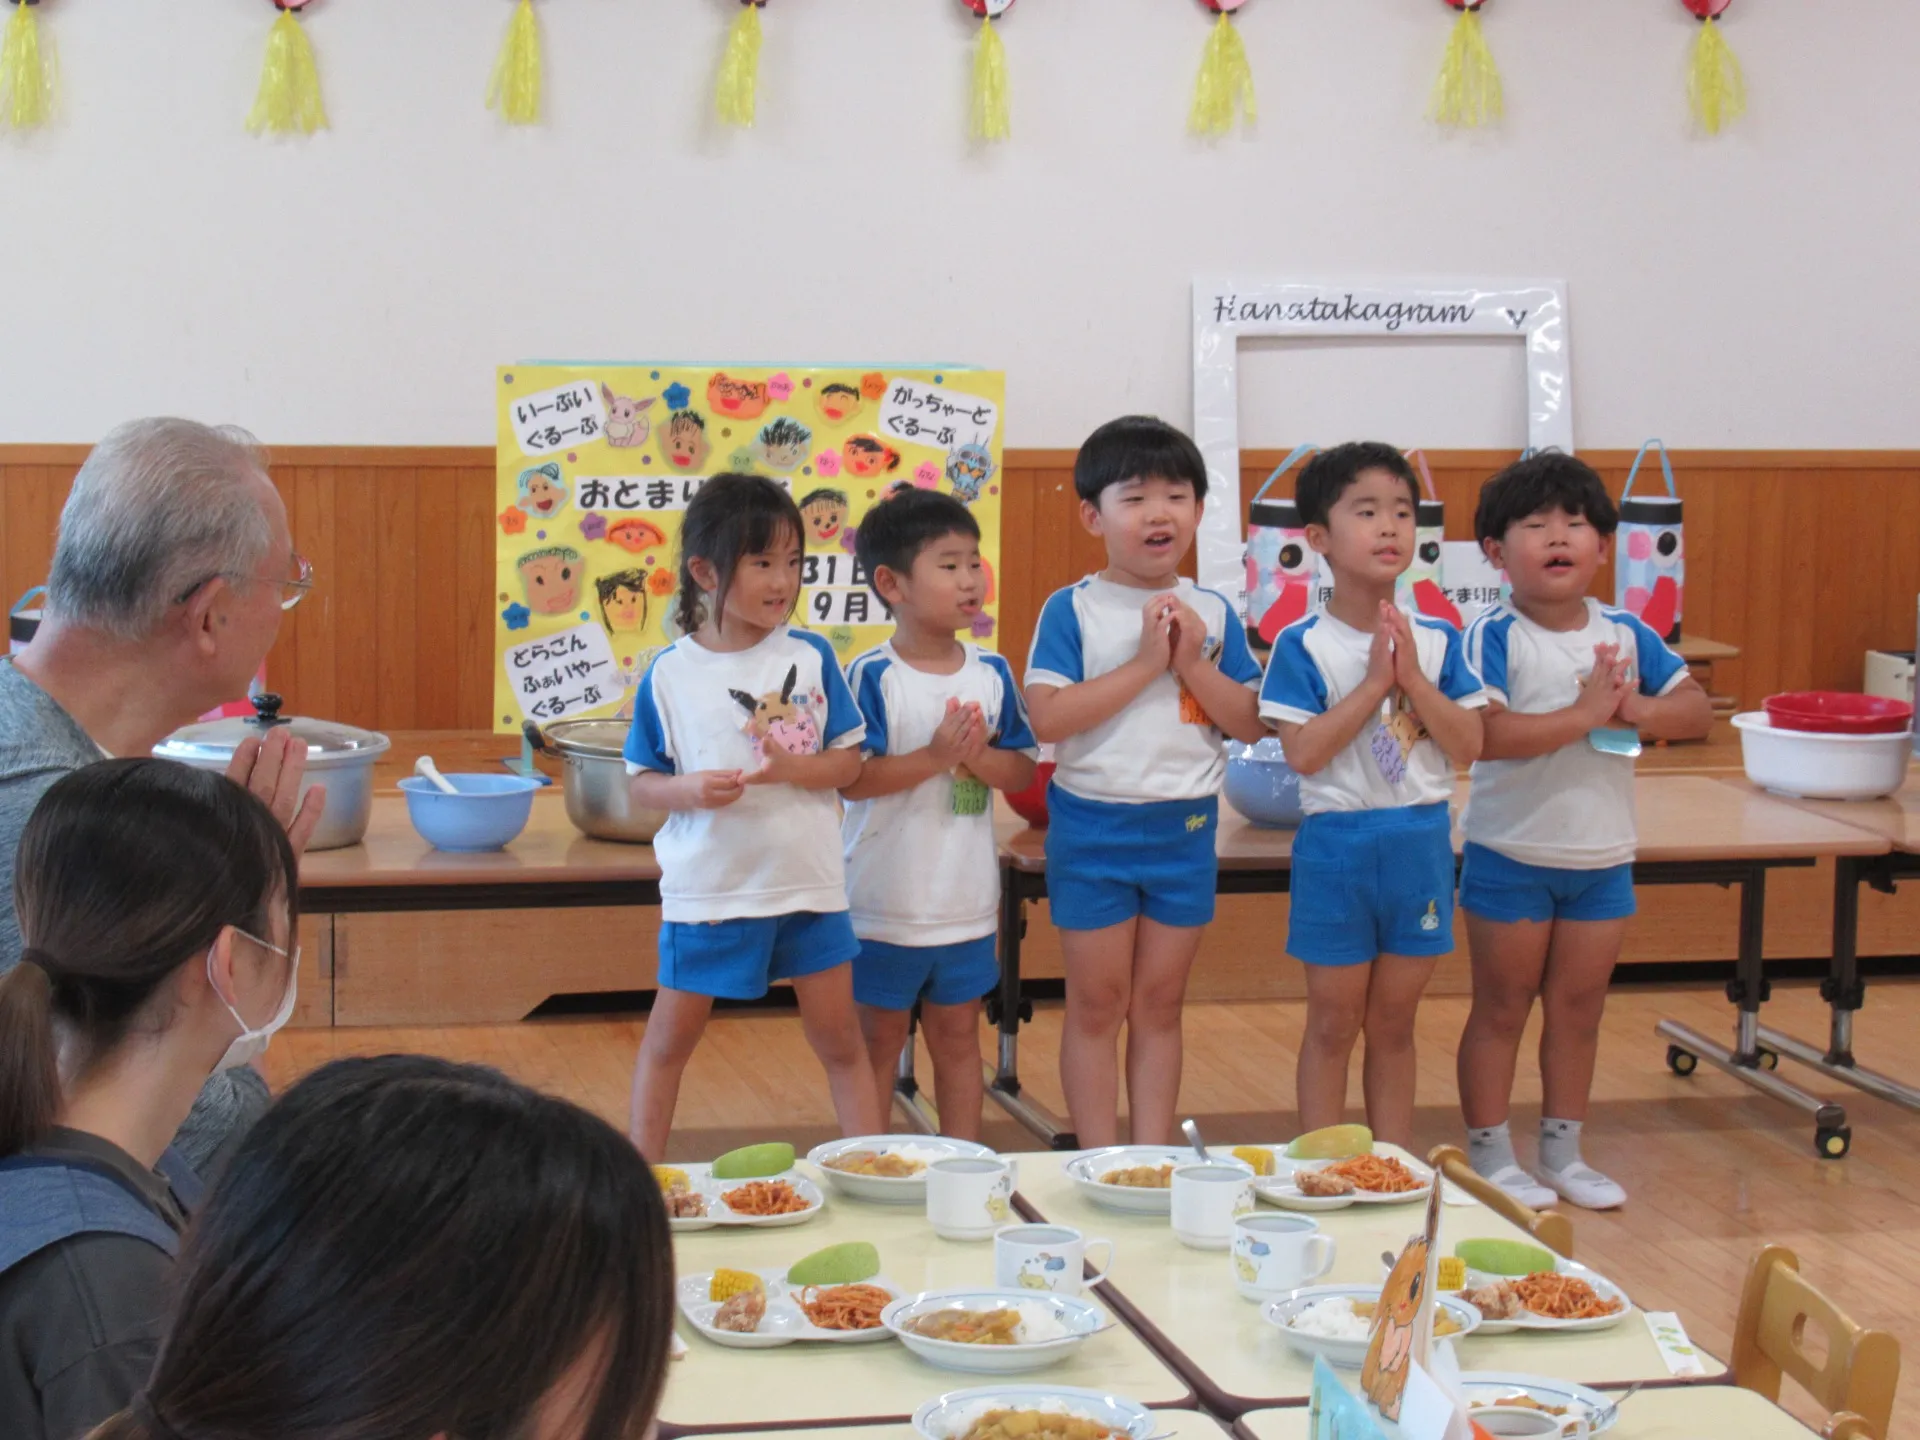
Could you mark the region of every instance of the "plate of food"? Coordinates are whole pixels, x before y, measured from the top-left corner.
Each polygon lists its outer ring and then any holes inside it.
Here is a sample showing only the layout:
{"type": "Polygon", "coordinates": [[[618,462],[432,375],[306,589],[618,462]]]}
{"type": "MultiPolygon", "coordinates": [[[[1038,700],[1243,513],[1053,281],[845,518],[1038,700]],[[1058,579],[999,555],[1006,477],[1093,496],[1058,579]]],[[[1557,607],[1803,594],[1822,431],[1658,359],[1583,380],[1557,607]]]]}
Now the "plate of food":
{"type": "Polygon", "coordinates": [[[1551,1264],[1520,1275],[1491,1273],[1468,1263],[1466,1282],[1458,1297],[1482,1312],[1481,1333],[1496,1334],[1518,1331],[1580,1331],[1602,1329],[1618,1324],[1633,1308],[1627,1293],[1594,1270],[1562,1257],[1550,1256],[1551,1264]]]}
{"type": "Polygon", "coordinates": [[[1005,1374],[1041,1369],[1074,1354],[1090,1336],[1110,1326],[1106,1316],[1097,1306],[1083,1299],[1044,1292],[988,1288],[934,1291],[894,1302],[882,1313],[882,1321],[912,1353],[939,1367],[967,1372],[1005,1374]]]}
{"type": "MultiPolygon", "coordinates": [[[[1166,1215],[1171,1213],[1171,1182],[1174,1169],[1198,1161],[1193,1150],[1188,1147],[1131,1145],[1092,1150],[1063,1161],[1064,1172],[1092,1203],[1113,1211],[1166,1215]]],[[[1239,1166],[1252,1174],[1252,1167],[1217,1152],[1213,1163],[1239,1166]]]]}
{"type": "Polygon", "coordinates": [[[770,1228],[804,1224],[819,1214],[825,1203],[825,1195],[817,1184],[792,1170],[771,1177],[735,1180],[715,1179],[710,1166],[694,1165],[681,1167],[663,1166],[654,1167],[668,1210],[671,1230],[680,1232],[730,1226],[770,1228]]]}
{"type": "Polygon", "coordinates": [[[889,1340],[891,1334],[880,1321],[881,1313],[902,1294],[898,1287],[879,1275],[860,1282],[802,1285],[793,1283],[788,1272],[722,1270],[680,1278],[676,1293],[680,1310],[697,1333],[719,1345],[741,1349],[767,1349],[803,1342],[851,1344],[889,1340]]]}
{"type": "MultiPolygon", "coordinates": [[[[1336,1284],[1311,1286],[1296,1290],[1266,1305],[1264,1317],[1282,1331],[1288,1346],[1306,1358],[1324,1356],[1331,1365],[1357,1370],[1364,1362],[1382,1286],[1336,1284]]],[[[1475,1307],[1450,1295],[1437,1297],[1434,1339],[1458,1338],[1479,1329],[1483,1319],[1475,1307]]]]}
{"type": "Polygon", "coordinates": [[[1585,1421],[1590,1435],[1599,1435],[1611,1428],[1618,1418],[1620,1408],[1606,1396],[1587,1387],[1567,1381],[1526,1374],[1478,1371],[1461,1373],[1457,1382],[1467,1402],[1470,1415],[1491,1408],[1515,1408],[1541,1411],[1562,1420],[1566,1434],[1576,1434],[1580,1422],[1585,1421]]]}
{"type": "Polygon", "coordinates": [[[914,1430],[924,1440],[1146,1440],[1157,1432],[1156,1416],[1136,1402],[1099,1391],[1067,1387],[999,1386],[953,1392],[923,1404],[912,1418],[914,1430]]]}
{"type": "Polygon", "coordinates": [[[1401,1204],[1425,1199],[1434,1183],[1434,1171],[1422,1162],[1386,1146],[1376,1144],[1373,1153],[1337,1160],[1279,1160],[1275,1177],[1256,1183],[1256,1192],[1281,1205],[1289,1198],[1297,1202],[1290,1208],[1339,1208],[1301,1205],[1298,1201],[1331,1199],[1360,1204],[1401,1204]]]}
{"type": "Polygon", "coordinates": [[[852,1198],[882,1203],[925,1205],[925,1168],[934,1161],[952,1156],[993,1156],[993,1150],[976,1143],[934,1135],[887,1135],[844,1139],[817,1146],[805,1157],[817,1168],[832,1188],[852,1198]]]}

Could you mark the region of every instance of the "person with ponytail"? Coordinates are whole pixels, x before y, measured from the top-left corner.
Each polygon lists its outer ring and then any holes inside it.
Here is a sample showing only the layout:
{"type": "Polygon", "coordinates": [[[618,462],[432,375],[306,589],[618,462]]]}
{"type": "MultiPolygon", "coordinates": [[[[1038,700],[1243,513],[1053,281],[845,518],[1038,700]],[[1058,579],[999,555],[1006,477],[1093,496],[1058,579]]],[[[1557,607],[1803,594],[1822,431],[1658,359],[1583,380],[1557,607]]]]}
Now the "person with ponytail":
{"type": "Polygon", "coordinates": [[[542,1095],[487,1068],[416,1056],[392,1055],[332,1062],[291,1087],[247,1135],[189,1234],[171,1312],[151,1379],[124,1412],[95,1430],[90,1440],[641,1440],[653,1418],[666,1380],[673,1312],[673,1261],[665,1206],[645,1160],[613,1127],[571,1103],[542,1095]]]}
{"type": "Polygon", "coordinates": [[[293,1010],[296,981],[297,861],[285,830],[265,803],[225,777],[153,758],[101,761],[64,775],[46,789],[22,831],[14,873],[14,904],[25,945],[22,963],[0,978],[0,1434],[11,1440],[71,1440],[127,1405],[151,1371],[181,1232],[200,1198],[198,1178],[168,1146],[210,1078],[256,1058],[293,1010]]]}

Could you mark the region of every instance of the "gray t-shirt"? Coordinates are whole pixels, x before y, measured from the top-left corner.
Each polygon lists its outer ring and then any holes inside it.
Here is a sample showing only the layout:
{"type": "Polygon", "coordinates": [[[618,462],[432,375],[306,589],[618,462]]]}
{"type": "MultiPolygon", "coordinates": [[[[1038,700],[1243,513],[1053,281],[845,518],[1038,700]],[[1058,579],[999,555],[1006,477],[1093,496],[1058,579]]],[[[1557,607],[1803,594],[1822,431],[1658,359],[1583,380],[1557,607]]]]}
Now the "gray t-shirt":
{"type": "MultiPolygon", "coordinates": [[[[62,776],[101,759],[102,750],[56,700],[18,669],[9,658],[0,658],[0,976],[18,965],[23,943],[14,908],[14,871],[18,845],[27,822],[42,795],[62,776]]],[[[269,1095],[264,1080],[248,1066],[211,1075],[173,1144],[208,1182],[218,1173],[228,1149],[265,1109],[269,1095]]]]}

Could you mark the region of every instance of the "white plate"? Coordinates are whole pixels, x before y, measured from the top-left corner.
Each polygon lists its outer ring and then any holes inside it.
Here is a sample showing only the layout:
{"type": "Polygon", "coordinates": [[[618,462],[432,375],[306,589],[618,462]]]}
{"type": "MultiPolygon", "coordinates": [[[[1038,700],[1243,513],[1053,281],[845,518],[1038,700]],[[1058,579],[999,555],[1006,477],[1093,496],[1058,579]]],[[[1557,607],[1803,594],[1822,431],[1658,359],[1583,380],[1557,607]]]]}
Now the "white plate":
{"type": "Polygon", "coordinates": [[[940,1368],[983,1374],[1008,1374],[1037,1370],[1072,1356],[1090,1336],[1110,1326],[1105,1314],[1096,1306],[1080,1298],[1035,1291],[987,1288],[934,1291],[894,1302],[883,1314],[883,1322],[910,1351],[940,1368]],[[930,1338],[905,1328],[909,1319],[946,1309],[981,1311],[1016,1308],[1022,1305],[1044,1306],[1070,1334],[1046,1341],[1008,1345],[980,1345],[930,1338]]]}
{"type": "MultiPolygon", "coordinates": [[[[1172,1209],[1170,1188],[1143,1188],[1100,1183],[1099,1176],[1114,1170],[1149,1165],[1156,1167],[1170,1163],[1176,1166],[1198,1162],[1195,1152],[1187,1146],[1127,1146],[1091,1150],[1063,1160],[1063,1170],[1093,1204],[1119,1212],[1169,1215],[1172,1209]]],[[[1252,1169],[1224,1154],[1217,1154],[1212,1162],[1242,1168],[1250,1174],[1252,1169]]]]}
{"type": "MultiPolygon", "coordinates": [[[[1380,1157],[1398,1159],[1421,1183],[1418,1189],[1402,1192],[1372,1192],[1355,1189],[1352,1198],[1353,1203],[1378,1205],[1411,1203],[1426,1200],[1434,1179],[1434,1171],[1421,1161],[1387,1145],[1376,1143],[1373,1153],[1380,1157]]],[[[1302,1171],[1323,1169],[1341,1162],[1330,1160],[1293,1160],[1281,1156],[1277,1161],[1278,1172],[1270,1182],[1277,1195],[1292,1177],[1302,1171]]],[[[1290,1192],[1298,1197],[1297,1188],[1290,1192]]]]}
{"type": "Polygon", "coordinates": [[[1359,1202],[1356,1194],[1329,1196],[1309,1196],[1300,1191],[1289,1173],[1257,1178],[1254,1187],[1257,1198],[1284,1209],[1303,1212],[1318,1212],[1345,1209],[1359,1202]]]}
{"type": "Polygon", "coordinates": [[[911,1418],[915,1432],[925,1440],[959,1440],[980,1413],[993,1409],[1050,1409],[1067,1411],[1108,1427],[1135,1440],[1146,1440],[1158,1430],[1156,1416],[1139,1403],[1095,1390],[1061,1387],[1004,1385],[952,1392],[922,1405],[911,1418]]]}
{"type": "MultiPolygon", "coordinates": [[[[1484,1319],[1480,1329],[1482,1334],[1502,1334],[1520,1331],[1568,1332],[1604,1329],[1619,1324],[1632,1310],[1632,1301],[1621,1288],[1588,1267],[1556,1256],[1556,1273],[1577,1276],[1587,1281],[1603,1299],[1620,1299],[1621,1307],[1610,1315],[1590,1318],[1565,1320],[1527,1314],[1523,1318],[1506,1320],[1484,1319]]],[[[1503,1279],[1513,1279],[1522,1277],[1498,1276],[1469,1268],[1464,1292],[1503,1279]]]]}
{"type": "Polygon", "coordinates": [[[887,1135],[844,1139],[817,1146],[805,1158],[816,1167],[830,1187],[851,1198],[902,1205],[925,1205],[925,1163],[952,1156],[994,1156],[987,1146],[942,1136],[916,1135],[887,1135]],[[923,1170],[910,1177],[898,1178],[858,1175],[832,1169],[823,1162],[846,1153],[860,1150],[904,1154],[923,1163],[923,1170]]]}
{"type": "Polygon", "coordinates": [[[724,1204],[722,1197],[725,1192],[751,1182],[747,1180],[714,1180],[707,1165],[684,1165],[675,1167],[687,1172],[690,1188],[708,1201],[708,1211],[704,1217],[670,1218],[670,1229],[677,1233],[732,1227],[779,1228],[807,1223],[817,1217],[825,1203],[824,1193],[818,1185],[795,1169],[777,1175],[752,1178],[769,1181],[786,1181],[810,1204],[807,1210],[776,1216],[749,1216],[736,1214],[724,1204]]]}
{"type": "MultiPolygon", "coordinates": [[[[741,1333],[716,1329],[711,1322],[723,1304],[709,1299],[712,1272],[681,1277],[675,1291],[681,1313],[698,1333],[717,1344],[738,1349],[768,1349],[804,1341],[835,1344],[866,1344],[891,1339],[891,1332],[883,1325],[867,1331],[838,1331],[823,1329],[810,1323],[796,1301],[798,1292],[806,1287],[789,1285],[782,1270],[752,1271],[761,1278],[767,1297],[767,1309],[756,1332],[741,1333]]],[[[903,1291],[883,1276],[860,1282],[884,1289],[896,1301],[903,1291]]]]}
{"type": "Polygon", "coordinates": [[[1571,1412],[1576,1406],[1590,1421],[1596,1416],[1600,1417],[1591,1434],[1602,1434],[1617,1422],[1619,1413],[1612,1400],[1600,1392],[1568,1381],[1517,1373],[1469,1371],[1459,1375],[1459,1385],[1472,1410],[1523,1392],[1542,1404],[1567,1407],[1571,1412]]]}
{"type": "MultiPolygon", "coordinates": [[[[1281,1331],[1289,1347],[1309,1359],[1322,1355],[1334,1366],[1351,1369],[1361,1368],[1371,1339],[1341,1339],[1308,1334],[1292,1328],[1291,1318],[1321,1301],[1337,1297],[1378,1302],[1382,1286],[1336,1284],[1311,1286],[1295,1290],[1267,1304],[1262,1316],[1281,1331]]],[[[1481,1313],[1471,1305],[1451,1295],[1439,1295],[1436,1304],[1448,1311],[1462,1328],[1458,1333],[1440,1338],[1458,1340],[1483,1327],[1481,1313]]]]}

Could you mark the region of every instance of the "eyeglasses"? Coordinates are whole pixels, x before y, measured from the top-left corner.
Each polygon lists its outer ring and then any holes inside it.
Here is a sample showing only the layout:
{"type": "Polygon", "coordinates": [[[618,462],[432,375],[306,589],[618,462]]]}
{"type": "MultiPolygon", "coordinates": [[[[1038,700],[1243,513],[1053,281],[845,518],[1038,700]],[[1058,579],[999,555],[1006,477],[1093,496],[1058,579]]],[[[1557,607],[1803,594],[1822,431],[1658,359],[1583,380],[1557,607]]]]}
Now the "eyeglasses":
{"type": "Polygon", "coordinates": [[[199,590],[215,578],[249,579],[280,586],[292,593],[284,594],[279,607],[282,611],[290,611],[297,607],[314,585],[312,562],[296,551],[290,556],[297,574],[292,578],[273,576],[246,576],[219,572],[203,577],[176,597],[174,604],[184,604],[199,590]]]}

